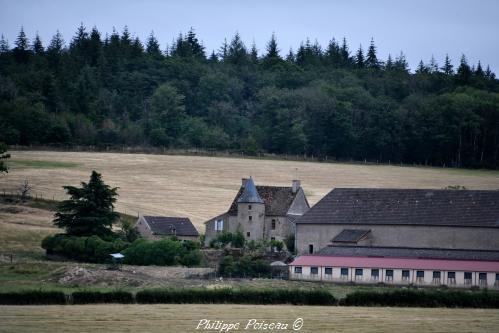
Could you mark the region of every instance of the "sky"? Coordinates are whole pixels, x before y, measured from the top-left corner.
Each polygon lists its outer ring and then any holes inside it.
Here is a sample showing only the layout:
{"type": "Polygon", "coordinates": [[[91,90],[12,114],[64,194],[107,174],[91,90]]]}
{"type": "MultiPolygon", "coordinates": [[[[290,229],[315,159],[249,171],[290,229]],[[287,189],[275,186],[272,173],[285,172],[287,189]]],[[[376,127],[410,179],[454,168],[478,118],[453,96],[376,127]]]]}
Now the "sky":
{"type": "Polygon", "coordinates": [[[46,46],[58,29],[68,44],[81,22],[90,30],[95,25],[102,34],[112,32],[113,27],[120,32],[127,25],[130,32],[144,41],[152,30],[164,49],[181,32],[187,32],[192,26],[208,52],[219,49],[225,38],[229,41],[237,31],[248,47],[254,42],[262,53],[272,33],[276,35],[281,54],[286,55],[290,48],[296,49],[307,37],[325,47],[331,38],[341,39],[346,38],[352,52],[358,49],[360,43],[366,50],[372,37],[378,49],[378,56],[385,60],[389,53],[396,57],[402,50],[413,70],[421,59],[427,64],[433,55],[440,66],[448,53],[455,66],[460,62],[461,54],[465,54],[470,64],[476,64],[480,60],[485,68],[488,63],[493,71],[499,72],[499,0],[415,0],[411,1],[395,0],[286,0],[183,0],[179,1],[157,0],[88,0],[84,1],[56,0],[0,0],[0,32],[9,40],[11,48],[22,25],[30,39],[38,32],[46,46]]]}

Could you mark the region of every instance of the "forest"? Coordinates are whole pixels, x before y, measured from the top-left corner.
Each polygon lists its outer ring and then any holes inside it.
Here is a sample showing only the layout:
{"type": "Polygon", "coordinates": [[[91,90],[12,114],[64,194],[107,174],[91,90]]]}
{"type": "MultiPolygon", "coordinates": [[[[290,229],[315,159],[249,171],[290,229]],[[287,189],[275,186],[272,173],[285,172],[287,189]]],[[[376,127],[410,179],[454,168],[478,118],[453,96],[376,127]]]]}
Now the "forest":
{"type": "Polygon", "coordinates": [[[264,50],[257,50],[256,45],[246,45],[238,33],[223,42],[217,51],[207,52],[194,29],[178,35],[164,51],[152,32],[144,42],[132,35],[127,28],[107,34],[81,24],[67,43],[58,31],[45,46],[38,34],[30,39],[22,28],[12,46],[2,35],[0,42],[0,141],[12,145],[154,146],[174,149],[195,148],[248,154],[306,155],[328,160],[418,164],[438,166],[499,169],[499,81],[487,65],[469,63],[464,55],[454,63],[450,58],[421,61],[415,71],[411,71],[403,53],[383,59],[378,56],[374,40],[365,48],[351,48],[346,39],[333,39],[325,46],[307,39],[295,50],[281,50],[276,35],[271,35],[264,50]]]}

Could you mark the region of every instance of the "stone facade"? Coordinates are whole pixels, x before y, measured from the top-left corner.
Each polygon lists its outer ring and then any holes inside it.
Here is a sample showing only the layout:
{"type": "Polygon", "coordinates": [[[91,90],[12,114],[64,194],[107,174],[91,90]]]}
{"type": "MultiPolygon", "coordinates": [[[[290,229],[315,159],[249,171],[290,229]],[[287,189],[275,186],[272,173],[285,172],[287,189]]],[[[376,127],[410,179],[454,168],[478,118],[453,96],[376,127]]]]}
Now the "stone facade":
{"type": "Polygon", "coordinates": [[[209,242],[221,232],[236,232],[241,231],[247,240],[273,239],[282,241],[295,232],[294,220],[303,214],[310,208],[304,192],[299,181],[293,181],[292,187],[255,186],[252,179],[242,179],[242,185],[228,212],[224,213],[205,222],[205,245],[209,245],[209,242]]]}
{"type": "MultiPolygon", "coordinates": [[[[191,231],[183,234],[181,229],[179,227],[179,232],[174,231],[170,233],[166,232],[158,232],[158,230],[154,231],[152,226],[147,222],[147,217],[143,216],[139,216],[139,217],[135,225],[141,236],[146,239],[153,240],[159,240],[175,236],[178,240],[187,240],[196,241],[199,237],[198,233],[191,231]]],[[[189,220],[189,229],[194,228],[189,220]]]]}

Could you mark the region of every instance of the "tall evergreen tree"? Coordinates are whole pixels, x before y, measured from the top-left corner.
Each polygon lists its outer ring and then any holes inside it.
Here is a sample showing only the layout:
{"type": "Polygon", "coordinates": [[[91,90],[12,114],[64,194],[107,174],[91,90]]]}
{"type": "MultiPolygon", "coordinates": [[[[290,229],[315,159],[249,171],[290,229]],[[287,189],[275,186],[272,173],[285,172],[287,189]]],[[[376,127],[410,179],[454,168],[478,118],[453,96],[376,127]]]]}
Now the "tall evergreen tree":
{"type": "Polygon", "coordinates": [[[247,50],[238,32],[236,32],[236,33],[228,47],[227,60],[233,64],[237,65],[241,65],[247,62],[248,58],[248,55],[247,50]]]}
{"type": "Polygon", "coordinates": [[[472,73],[472,71],[469,65],[468,66],[467,60],[464,54],[463,54],[461,58],[460,65],[457,71],[456,75],[456,79],[458,83],[463,84],[468,84],[470,80],[472,73]]]}
{"type": "Polygon", "coordinates": [[[258,61],[258,49],[257,49],[255,41],[253,41],[250,52],[250,58],[251,62],[256,64],[258,61]]]}
{"type": "Polygon", "coordinates": [[[3,160],[10,158],[10,154],[7,154],[7,152],[8,146],[1,142],[0,143],[0,175],[3,173],[8,173],[8,168],[6,164],[5,164],[3,160]]]}
{"type": "Polygon", "coordinates": [[[29,45],[29,41],[24,31],[23,27],[22,26],[21,29],[15,42],[15,46],[13,50],[14,58],[15,56],[16,61],[22,63],[26,63],[29,59],[30,54],[29,45]]]}
{"type": "Polygon", "coordinates": [[[9,44],[7,39],[5,38],[3,34],[2,33],[0,40],[0,54],[4,54],[9,52],[10,50],[9,44]]]}
{"type": "Polygon", "coordinates": [[[394,64],[391,54],[389,54],[385,65],[385,69],[388,70],[392,70],[394,66],[394,64]]]}
{"type": "Polygon", "coordinates": [[[344,65],[348,65],[350,62],[350,53],[347,42],[345,37],[344,36],[342,43],[342,45],[340,51],[342,59],[342,61],[344,65]]]}
{"type": "Polygon", "coordinates": [[[278,49],[277,42],[274,32],[271,37],[271,38],[267,44],[266,48],[267,54],[266,52],[265,58],[270,59],[281,59],[279,53],[280,50],[278,49]]]}
{"type": "Polygon", "coordinates": [[[38,32],[37,32],[34,40],[32,46],[32,50],[34,54],[39,55],[43,55],[44,51],[44,48],[41,40],[39,36],[38,32]]]}
{"type": "Polygon", "coordinates": [[[474,74],[478,77],[482,77],[484,76],[484,72],[482,68],[480,60],[479,59],[476,70],[475,69],[474,74]]]}
{"type": "Polygon", "coordinates": [[[103,182],[101,174],[93,170],[88,183],[81,182],[81,187],[67,186],[63,186],[70,198],[61,202],[58,206],[55,216],[54,223],[58,227],[66,229],[67,234],[77,236],[90,236],[94,235],[104,237],[112,234],[112,225],[119,217],[118,213],[114,212],[114,204],[118,195],[117,188],[112,188],[103,182]]]}
{"type": "Polygon", "coordinates": [[[158,58],[162,56],[159,43],[158,42],[154,35],[154,31],[151,31],[146,43],[146,53],[150,56],[155,57],[153,58],[158,58]]]}
{"type": "Polygon", "coordinates": [[[453,75],[453,66],[451,61],[447,53],[444,62],[444,64],[441,69],[444,74],[448,76],[453,75]]]}
{"type": "Polygon", "coordinates": [[[376,49],[373,38],[372,37],[371,41],[367,54],[367,56],[365,60],[365,65],[367,68],[378,69],[380,68],[380,64],[376,54],[376,49]]]}
{"type": "Polygon", "coordinates": [[[436,60],[432,54],[431,60],[430,58],[429,70],[431,73],[435,73],[439,72],[439,69],[438,64],[436,60]]]}
{"type": "Polygon", "coordinates": [[[356,62],[357,67],[362,68],[366,67],[365,66],[365,61],[363,52],[362,47],[362,45],[360,45],[358,50],[357,51],[355,59],[355,64],[356,62]]]}

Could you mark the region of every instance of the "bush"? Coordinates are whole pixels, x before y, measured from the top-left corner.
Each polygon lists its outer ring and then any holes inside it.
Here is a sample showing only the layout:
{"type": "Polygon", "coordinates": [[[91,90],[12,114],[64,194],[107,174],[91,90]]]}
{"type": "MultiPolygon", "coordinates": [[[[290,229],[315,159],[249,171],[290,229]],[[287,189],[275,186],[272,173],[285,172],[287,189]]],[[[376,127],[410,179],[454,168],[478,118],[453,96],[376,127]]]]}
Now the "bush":
{"type": "Polygon", "coordinates": [[[404,289],[386,292],[364,291],[358,291],[347,295],[341,302],[342,305],[351,306],[392,306],[415,307],[460,307],[483,308],[499,308],[499,293],[495,292],[479,291],[474,292],[470,291],[440,290],[414,290],[404,289]]]}
{"type": "Polygon", "coordinates": [[[271,268],[269,263],[263,260],[259,259],[246,255],[242,257],[236,262],[232,256],[228,255],[223,258],[219,266],[219,274],[224,276],[237,277],[269,277],[271,274],[271,268]]]}
{"type": "Polygon", "coordinates": [[[38,305],[43,304],[47,305],[54,304],[67,304],[67,300],[65,294],[62,292],[56,291],[52,291],[30,290],[31,291],[12,292],[0,293],[0,304],[7,305],[38,305]]]}
{"type": "Polygon", "coordinates": [[[58,235],[47,236],[42,242],[42,246],[46,251],[47,254],[56,254],[71,259],[90,262],[101,263],[107,262],[110,258],[109,254],[113,253],[120,252],[126,248],[129,244],[119,239],[114,239],[104,240],[96,236],[84,237],[70,236],[66,234],[56,234],[58,235]]]}
{"type": "Polygon", "coordinates": [[[73,304],[81,304],[104,303],[116,303],[127,304],[134,303],[134,298],[132,293],[123,291],[102,292],[96,291],[78,291],[72,293],[72,298],[73,304]]]}
{"type": "Polygon", "coordinates": [[[128,264],[143,265],[152,265],[165,266],[181,264],[187,266],[195,266],[200,264],[202,256],[199,250],[199,243],[190,241],[182,242],[172,239],[167,239],[156,241],[150,241],[143,239],[138,239],[129,246],[123,253],[125,256],[124,263],[128,264]]]}
{"type": "Polygon", "coordinates": [[[290,235],[286,237],[284,241],[287,249],[289,252],[294,253],[295,251],[295,236],[294,234],[290,234],[290,235]]]}
{"type": "Polygon", "coordinates": [[[169,289],[163,290],[144,290],[137,293],[136,298],[137,303],[147,304],[162,303],[206,303],[210,304],[219,303],[246,304],[283,304],[306,305],[334,305],[338,302],[330,293],[324,290],[312,290],[308,291],[302,290],[286,290],[282,289],[268,290],[240,289],[232,289],[224,288],[222,289],[181,289],[173,290],[169,289]]]}

